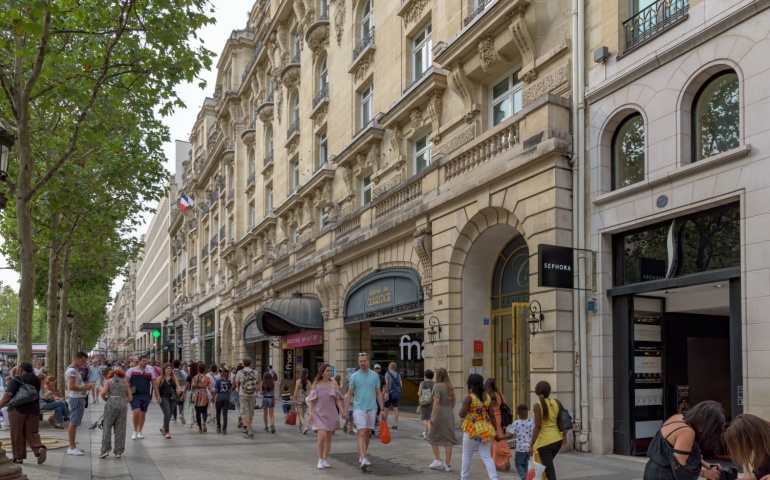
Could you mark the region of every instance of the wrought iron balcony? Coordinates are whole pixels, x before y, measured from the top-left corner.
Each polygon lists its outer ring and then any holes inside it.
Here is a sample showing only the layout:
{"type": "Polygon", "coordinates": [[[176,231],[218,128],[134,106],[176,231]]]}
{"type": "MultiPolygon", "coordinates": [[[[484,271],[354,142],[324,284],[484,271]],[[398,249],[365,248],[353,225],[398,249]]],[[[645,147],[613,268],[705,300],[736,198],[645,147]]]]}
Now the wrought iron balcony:
{"type": "Polygon", "coordinates": [[[463,21],[463,25],[466,26],[475,18],[481,14],[494,0],[485,0],[469,14],[463,21]]]}
{"type": "Polygon", "coordinates": [[[689,9],[689,0],[657,0],[653,4],[642,10],[624,22],[626,41],[626,52],[633,49],[679,22],[687,18],[689,9]]]}
{"type": "Polygon", "coordinates": [[[189,268],[192,269],[196,267],[197,267],[197,256],[193,256],[189,261],[189,268]]]}
{"type": "Polygon", "coordinates": [[[210,242],[210,251],[212,251],[217,248],[218,243],[218,239],[216,234],[214,234],[210,242]]]}
{"type": "Polygon", "coordinates": [[[375,30],[373,26],[361,40],[355,48],[353,52],[353,60],[355,60],[363,51],[370,44],[374,43],[375,39],[375,30]]]}
{"type": "Polygon", "coordinates": [[[287,131],[287,139],[292,137],[293,135],[299,131],[299,119],[297,119],[292,123],[287,131]]]}
{"type": "Polygon", "coordinates": [[[264,166],[266,166],[272,163],[273,163],[274,154],[275,153],[271,151],[264,159],[264,166]]]}
{"type": "Polygon", "coordinates": [[[323,99],[328,98],[329,95],[328,90],[329,92],[328,83],[326,83],[320,90],[313,100],[312,104],[312,108],[315,108],[323,99]]]}
{"type": "Polygon", "coordinates": [[[256,172],[252,172],[248,178],[247,181],[247,187],[255,183],[255,178],[256,172]]]}
{"type": "Polygon", "coordinates": [[[208,257],[209,250],[208,250],[209,248],[208,244],[203,246],[201,254],[202,259],[204,259],[208,257]]]}

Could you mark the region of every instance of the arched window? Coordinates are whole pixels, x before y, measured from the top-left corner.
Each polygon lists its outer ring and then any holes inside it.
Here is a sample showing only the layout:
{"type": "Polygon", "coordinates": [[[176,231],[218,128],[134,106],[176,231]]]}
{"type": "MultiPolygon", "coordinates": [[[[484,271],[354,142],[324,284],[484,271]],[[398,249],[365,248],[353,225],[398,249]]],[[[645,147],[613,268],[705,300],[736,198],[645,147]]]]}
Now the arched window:
{"type": "Polygon", "coordinates": [[[368,37],[373,26],[373,11],[372,0],[366,0],[362,10],[361,17],[361,39],[364,39],[368,37]]]}
{"type": "Polygon", "coordinates": [[[319,63],[318,89],[319,92],[323,92],[326,88],[328,83],[328,73],[327,56],[324,56],[319,63]]]}
{"type": "Polygon", "coordinates": [[[636,112],[623,120],[618,127],[613,137],[612,146],[612,191],[644,180],[645,176],[645,130],[643,117],[636,112]]]}
{"type": "Polygon", "coordinates": [[[697,161],[738,147],[740,142],[739,85],[737,73],[730,70],[721,73],[712,78],[703,85],[695,97],[693,108],[692,131],[693,145],[693,161],[697,161]]]}

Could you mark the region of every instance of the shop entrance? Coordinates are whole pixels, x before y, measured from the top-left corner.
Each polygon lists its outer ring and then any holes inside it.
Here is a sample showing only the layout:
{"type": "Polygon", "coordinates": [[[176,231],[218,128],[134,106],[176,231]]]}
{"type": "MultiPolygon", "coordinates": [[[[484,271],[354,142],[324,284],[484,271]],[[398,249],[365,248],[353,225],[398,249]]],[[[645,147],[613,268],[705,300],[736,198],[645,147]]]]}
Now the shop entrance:
{"type": "Polygon", "coordinates": [[[491,319],[491,338],[493,361],[493,376],[497,382],[497,386],[506,398],[510,406],[529,402],[529,347],[527,325],[527,318],[529,291],[529,251],[522,235],[518,235],[504,247],[496,262],[492,280],[491,319]]]}
{"type": "Polygon", "coordinates": [[[296,362],[297,366],[297,370],[301,370],[303,368],[307,368],[309,371],[309,377],[311,380],[316,376],[318,369],[324,362],[323,350],[322,345],[311,348],[305,348],[301,350],[297,350],[296,362]]]}

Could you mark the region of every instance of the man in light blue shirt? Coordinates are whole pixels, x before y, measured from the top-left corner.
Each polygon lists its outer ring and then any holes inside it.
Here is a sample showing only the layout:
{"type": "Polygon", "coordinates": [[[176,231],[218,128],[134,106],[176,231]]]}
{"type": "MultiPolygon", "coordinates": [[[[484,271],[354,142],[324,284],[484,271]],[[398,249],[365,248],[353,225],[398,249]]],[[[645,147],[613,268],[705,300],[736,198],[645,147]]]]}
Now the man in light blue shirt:
{"type": "Polygon", "coordinates": [[[377,373],[369,369],[369,356],[365,353],[359,353],[358,360],[359,369],[349,379],[349,389],[346,397],[345,410],[349,411],[349,403],[354,396],[353,419],[358,432],[358,449],[360,457],[360,469],[365,472],[367,468],[371,464],[367,458],[367,453],[371,432],[375,425],[378,404],[384,415],[384,410],[380,384],[380,378],[377,373]]]}

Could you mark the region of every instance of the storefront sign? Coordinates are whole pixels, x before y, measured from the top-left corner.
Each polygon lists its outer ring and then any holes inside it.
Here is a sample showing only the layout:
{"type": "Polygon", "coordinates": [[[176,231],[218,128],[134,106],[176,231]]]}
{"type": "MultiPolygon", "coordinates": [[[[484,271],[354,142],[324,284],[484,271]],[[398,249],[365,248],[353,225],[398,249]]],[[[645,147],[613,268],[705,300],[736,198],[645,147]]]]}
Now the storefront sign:
{"type": "Polygon", "coordinates": [[[400,348],[400,360],[412,360],[412,350],[414,349],[416,352],[415,359],[420,361],[423,357],[424,353],[424,342],[415,341],[411,341],[411,335],[403,335],[399,344],[400,348]],[[406,351],[406,357],[405,354],[405,349],[406,351]]]}
{"type": "Polygon", "coordinates": [[[323,330],[311,330],[309,331],[290,335],[283,337],[283,349],[292,348],[299,348],[314,345],[323,344],[323,330]]]}
{"type": "Polygon", "coordinates": [[[422,311],[423,307],[421,285],[419,276],[413,269],[399,268],[389,268],[370,275],[355,284],[346,298],[344,315],[346,324],[395,316],[394,314],[403,315],[422,311]]]}
{"type": "Polygon", "coordinates": [[[366,303],[367,308],[375,307],[378,308],[382,308],[393,304],[393,279],[389,279],[380,285],[374,285],[367,290],[366,303]]]}
{"type": "Polygon", "coordinates": [[[255,317],[251,317],[253,319],[246,323],[244,330],[244,342],[250,343],[267,340],[269,338],[259,330],[257,321],[255,317]]]}
{"type": "Polygon", "coordinates": [[[538,247],[538,262],[539,267],[538,286],[545,287],[572,289],[574,285],[573,252],[573,248],[541,244],[538,247]]]}
{"type": "Polygon", "coordinates": [[[483,341],[481,341],[475,340],[473,343],[474,357],[483,357],[484,345],[483,341]]]}
{"type": "Polygon", "coordinates": [[[648,281],[664,279],[666,278],[666,261],[647,258],[638,258],[639,278],[643,281],[648,281]]]}
{"type": "Polygon", "coordinates": [[[284,379],[290,379],[293,377],[294,367],[295,369],[294,360],[294,352],[291,348],[287,350],[284,350],[284,379]]]}

